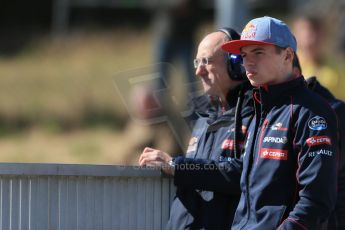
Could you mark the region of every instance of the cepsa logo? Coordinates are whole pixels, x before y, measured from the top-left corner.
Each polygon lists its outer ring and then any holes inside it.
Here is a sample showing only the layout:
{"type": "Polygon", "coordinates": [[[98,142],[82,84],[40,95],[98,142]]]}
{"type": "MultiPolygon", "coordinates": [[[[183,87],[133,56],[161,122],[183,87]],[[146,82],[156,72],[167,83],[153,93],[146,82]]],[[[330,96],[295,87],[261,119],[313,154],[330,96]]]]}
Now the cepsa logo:
{"type": "Polygon", "coordinates": [[[262,148],[260,154],[260,158],[263,158],[277,160],[287,160],[288,158],[288,150],[276,149],[266,148],[262,148]]]}
{"type": "Polygon", "coordinates": [[[308,121],[308,127],[313,130],[323,130],[327,128],[327,124],[326,120],[322,117],[318,116],[316,116],[312,118],[308,121]]]}
{"type": "Polygon", "coordinates": [[[313,136],[309,138],[306,141],[306,142],[309,147],[319,145],[331,145],[331,139],[327,136],[313,136]]]}
{"type": "Polygon", "coordinates": [[[256,29],[256,27],[253,23],[249,22],[245,27],[242,32],[241,38],[242,40],[244,39],[248,39],[255,38],[256,34],[257,27],[256,29]]]}

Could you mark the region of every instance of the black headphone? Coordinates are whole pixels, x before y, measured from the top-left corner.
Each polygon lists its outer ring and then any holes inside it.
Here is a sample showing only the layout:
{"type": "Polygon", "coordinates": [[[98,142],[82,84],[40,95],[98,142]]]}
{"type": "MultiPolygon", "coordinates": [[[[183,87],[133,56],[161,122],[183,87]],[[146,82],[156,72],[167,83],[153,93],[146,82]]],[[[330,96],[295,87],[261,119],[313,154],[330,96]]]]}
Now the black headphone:
{"type": "MultiPolygon", "coordinates": [[[[227,57],[226,59],[227,63],[227,67],[228,73],[231,79],[236,81],[240,81],[247,80],[246,73],[246,72],[243,66],[243,61],[241,55],[227,53],[227,57]]],[[[240,34],[235,31],[234,29],[226,27],[224,27],[217,30],[220,32],[222,32],[226,34],[230,41],[233,40],[239,40],[240,38],[240,34]]]]}

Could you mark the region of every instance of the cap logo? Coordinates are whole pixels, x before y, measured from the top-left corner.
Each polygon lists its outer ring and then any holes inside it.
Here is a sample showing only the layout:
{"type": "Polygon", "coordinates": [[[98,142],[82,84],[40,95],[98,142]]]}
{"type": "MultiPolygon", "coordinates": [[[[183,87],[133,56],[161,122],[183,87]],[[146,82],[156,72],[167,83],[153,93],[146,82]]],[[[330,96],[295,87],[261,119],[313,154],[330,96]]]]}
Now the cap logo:
{"type": "Polygon", "coordinates": [[[273,45],[284,48],[291,47],[295,52],[297,49],[297,43],[295,38],[286,24],[282,21],[268,16],[263,17],[254,19],[247,23],[244,28],[241,35],[241,39],[236,41],[231,41],[227,42],[222,45],[222,49],[230,53],[235,54],[241,54],[241,48],[246,46],[253,45],[273,45]]]}
{"type": "Polygon", "coordinates": [[[256,30],[257,30],[256,26],[251,22],[249,22],[245,27],[242,32],[241,38],[242,40],[247,39],[255,38],[256,34],[256,30]]]}

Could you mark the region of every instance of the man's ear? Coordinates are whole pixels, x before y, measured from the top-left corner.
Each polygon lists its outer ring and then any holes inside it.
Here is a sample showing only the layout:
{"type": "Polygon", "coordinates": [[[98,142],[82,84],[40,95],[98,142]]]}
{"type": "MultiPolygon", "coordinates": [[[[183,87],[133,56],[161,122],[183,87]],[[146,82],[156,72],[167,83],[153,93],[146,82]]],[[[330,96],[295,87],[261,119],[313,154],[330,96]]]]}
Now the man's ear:
{"type": "Polygon", "coordinates": [[[295,56],[293,49],[290,47],[289,46],[286,50],[285,60],[289,62],[290,63],[292,63],[294,58],[294,54],[295,56]]]}

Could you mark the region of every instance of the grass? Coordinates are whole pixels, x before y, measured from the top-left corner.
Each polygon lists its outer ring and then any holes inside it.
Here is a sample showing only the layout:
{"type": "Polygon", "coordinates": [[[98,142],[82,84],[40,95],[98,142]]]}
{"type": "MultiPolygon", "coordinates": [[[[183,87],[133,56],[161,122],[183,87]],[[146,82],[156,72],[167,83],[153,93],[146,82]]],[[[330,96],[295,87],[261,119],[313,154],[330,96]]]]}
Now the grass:
{"type": "Polygon", "coordinates": [[[152,63],[150,55],[150,42],[148,33],[140,34],[128,31],[114,31],[94,33],[80,32],[54,41],[48,38],[42,39],[32,44],[14,58],[0,58],[0,99],[0,117],[5,124],[12,124],[19,120],[23,120],[33,124],[48,123],[53,120],[66,124],[78,125],[84,118],[86,112],[107,113],[119,118],[125,116],[124,108],[118,99],[112,79],[117,72],[139,66],[143,66],[152,63]],[[140,52],[140,58],[132,58],[137,56],[140,52]]]}
{"type": "Polygon", "coordinates": [[[113,79],[118,72],[138,66],[144,66],[152,63],[150,35],[146,32],[127,30],[115,30],[106,32],[102,31],[90,32],[84,31],[74,32],[65,37],[53,40],[49,37],[41,38],[32,43],[20,53],[12,57],[0,57],[0,157],[1,162],[40,162],[75,163],[123,163],[123,150],[126,144],[119,129],[127,119],[127,113],[115,89],[113,79]],[[107,123],[108,127],[97,128],[98,121],[107,123]]]}
{"type": "MultiPolygon", "coordinates": [[[[38,38],[18,54],[11,57],[0,56],[0,162],[40,162],[69,163],[89,163],[112,164],[136,163],[138,155],[140,150],[133,151],[133,137],[138,138],[135,134],[141,132],[142,127],[138,127],[129,133],[124,134],[121,130],[129,119],[127,110],[114,86],[114,77],[123,78],[127,76],[118,73],[140,67],[152,65],[152,42],[151,34],[146,30],[115,29],[111,31],[75,31],[67,36],[54,39],[47,37],[38,38]]],[[[146,136],[145,132],[140,136],[146,136]]]]}
{"type": "Polygon", "coordinates": [[[121,133],[102,126],[101,128],[97,128],[77,130],[62,134],[51,133],[43,129],[31,129],[21,133],[0,138],[0,149],[1,153],[0,158],[0,162],[23,162],[56,163],[76,163],[99,164],[123,164],[125,158],[125,154],[121,154],[126,150],[126,143],[128,142],[121,133]]]}

